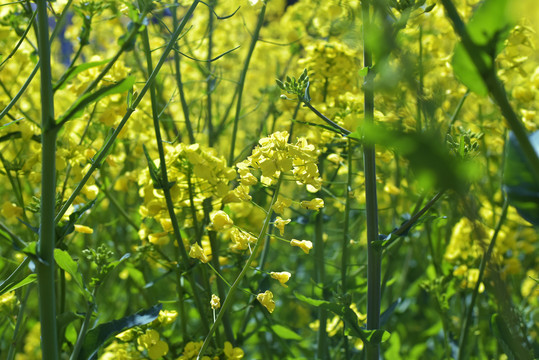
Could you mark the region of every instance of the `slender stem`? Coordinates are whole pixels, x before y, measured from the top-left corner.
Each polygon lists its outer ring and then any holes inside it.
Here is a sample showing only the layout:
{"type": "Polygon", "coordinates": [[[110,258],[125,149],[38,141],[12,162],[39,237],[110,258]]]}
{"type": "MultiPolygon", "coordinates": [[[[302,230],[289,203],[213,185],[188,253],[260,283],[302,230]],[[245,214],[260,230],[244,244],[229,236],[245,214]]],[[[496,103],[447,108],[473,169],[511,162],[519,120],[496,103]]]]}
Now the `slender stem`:
{"type": "MultiPolygon", "coordinates": [[[[189,263],[189,257],[185,248],[179,225],[176,216],[169,183],[167,171],[166,161],[162,138],[160,129],[158,111],[157,96],[155,82],[150,87],[150,94],[152,110],[152,116],[160,163],[160,172],[164,195],[175,238],[178,246],[180,256],[186,268],[189,263]]],[[[192,271],[186,273],[189,281],[193,289],[193,297],[199,312],[204,331],[209,331],[209,324],[205,315],[204,306],[200,297],[200,293],[196,289],[196,284],[192,271]]],[[[151,52],[147,27],[142,32],[142,40],[146,56],[148,70],[152,69],[152,65],[151,52]]]]}
{"type": "MultiPolygon", "coordinates": [[[[315,219],[314,246],[314,279],[318,286],[322,288],[322,299],[327,300],[329,296],[326,286],[325,255],[325,246],[323,238],[323,208],[317,212],[315,219]]],[[[326,360],[330,359],[328,341],[327,325],[328,313],[327,309],[319,306],[318,311],[319,327],[317,337],[317,351],[316,358],[326,360]]],[[[322,165],[324,158],[320,157],[320,170],[324,169],[322,165]]],[[[322,198],[322,192],[318,192],[318,196],[322,198]]]]}
{"type": "Polygon", "coordinates": [[[165,62],[177,39],[193,13],[200,0],[194,0],[181,22],[173,33],[169,42],[157,64],[150,75],[144,86],[130,108],[127,109],[126,113],[109,139],[103,146],[94,160],[90,168],[79,183],[67,201],[65,202],[55,218],[55,222],[59,222],[62,217],[78,195],[93,173],[101,164],[110,150],[114,142],[132,114],[140,103],[151,85],[154,81],[161,68],[165,62]]]}
{"type": "MultiPolygon", "coordinates": [[[[175,71],[176,83],[178,87],[179,91],[180,99],[184,116],[186,126],[190,143],[192,144],[196,142],[194,135],[193,129],[190,120],[189,113],[189,109],[183,88],[183,84],[181,76],[180,57],[178,51],[174,51],[174,59],[175,71]]],[[[173,25],[176,28],[178,24],[177,10],[179,5],[177,0],[175,0],[175,4],[174,9],[172,13],[173,25]]]]}
{"type": "Polygon", "coordinates": [[[512,107],[509,102],[503,85],[497,77],[493,58],[490,66],[486,64],[478,45],[474,43],[467,31],[465,25],[451,0],[442,0],[442,3],[450,20],[452,21],[454,30],[461,38],[463,46],[482,78],[491,96],[499,107],[511,130],[512,130],[520,145],[527,161],[537,181],[539,181],[539,157],[529,140],[524,126],[512,107]]]}
{"type": "Polygon", "coordinates": [[[233,125],[233,129],[230,148],[230,152],[228,162],[228,166],[232,166],[234,162],[235,157],[234,155],[236,139],[238,128],[239,120],[241,112],[242,98],[246,75],[249,67],[250,60],[254,51],[257,42],[259,37],[260,30],[263,24],[266,8],[266,1],[264,1],[258,17],[256,27],[253,33],[250,45],[238,83],[237,91],[238,95],[236,106],[236,111],[233,125]]]}
{"type": "Polygon", "coordinates": [[[304,101],[304,105],[307,107],[312,111],[319,117],[331,126],[336,129],[340,131],[344,136],[351,134],[351,131],[342,127],[336,123],[325,116],[321,113],[309,103],[304,101]]]}
{"type": "MultiPolygon", "coordinates": [[[[378,214],[376,180],[376,172],[375,151],[374,144],[364,144],[364,166],[366,201],[367,237],[368,248],[367,279],[367,329],[370,330],[378,329],[380,324],[381,288],[381,251],[372,245],[378,240],[378,214]]],[[[364,88],[364,115],[366,123],[370,124],[374,123],[374,72],[369,71],[365,77],[364,88]]],[[[371,29],[370,9],[369,2],[362,1],[362,10],[364,41],[364,67],[370,69],[373,63],[372,58],[372,52],[366,37],[370,33],[371,29]]],[[[368,343],[366,347],[367,360],[378,360],[380,355],[380,344],[368,343]]]]}
{"type": "Polygon", "coordinates": [[[197,360],[201,359],[209,344],[211,338],[216,329],[220,324],[225,313],[232,304],[234,295],[238,289],[241,282],[250,268],[251,264],[255,258],[266,234],[267,234],[273,213],[272,208],[277,199],[282,181],[282,173],[278,180],[271,202],[268,207],[268,211],[265,218],[262,228],[257,238],[256,242],[248,259],[232,285],[227,295],[215,321],[212,325],[209,332],[206,337],[197,357],[197,360]]]}
{"type": "Polygon", "coordinates": [[[213,12],[213,8],[215,4],[215,0],[210,0],[208,4],[208,44],[207,63],[206,94],[207,99],[206,104],[206,111],[208,130],[208,146],[212,148],[214,141],[214,132],[212,120],[212,96],[213,88],[215,84],[215,80],[212,74],[212,65],[211,61],[212,57],[214,23],[213,12]]]}
{"type": "Polygon", "coordinates": [[[41,332],[41,339],[43,359],[55,360],[59,358],[57,335],[54,250],[55,246],[55,223],[54,219],[56,187],[56,135],[54,113],[54,102],[53,98],[47,9],[47,1],[39,0],[37,4],[38,18],[38,49],[41,66],[40,76],[41,80],[41,118],[42,140],[42,175],[39,242],[37,249],[38,261],[36,263],[37,267],[41,332]]]}
{"type": "Polygon", "coordinates": [[[461,328],[459,339],[459,343],[457,356],[457,360],[464,359],[469,328],[472,320],[473,312],[477,296],[479,292],[479,288],[483,278],[485,269],[489,261],[495,245],[498,234],[507,215],[508,205],[508,200],[505,199],[500,217],[491,240],[487,249],[481,260],[478,278],[473,291],[471,301],[468,307],[466,316],[461,328]]]}
{"type": "Polygon", "coordinates": [[[31,292],[33,289],[33,284],[30,284],[27,289],[23,299],[21,302],[18,313],[15,327],[13,333],[12,341],[9,348],[6,360],[10,360],[14,359],[18,340],[19,332],[20,328],[23,323],[25,316],[27,301],[31,292]]]}
{"type": "MultiPolygon", "coordinates": [[[[90,321],[94,312],[95,308],[95,303],[91,302],[88,302],[86,312],[86,314],[84,319],[75,344],[74,349],[70,357],[70,360],[74,360],[77,359],[81,349],[84,342],[85,337],[90,326],[90,321]]],[[[94,291],[94,297],[95,295],[95,289],[94,291]]]]}

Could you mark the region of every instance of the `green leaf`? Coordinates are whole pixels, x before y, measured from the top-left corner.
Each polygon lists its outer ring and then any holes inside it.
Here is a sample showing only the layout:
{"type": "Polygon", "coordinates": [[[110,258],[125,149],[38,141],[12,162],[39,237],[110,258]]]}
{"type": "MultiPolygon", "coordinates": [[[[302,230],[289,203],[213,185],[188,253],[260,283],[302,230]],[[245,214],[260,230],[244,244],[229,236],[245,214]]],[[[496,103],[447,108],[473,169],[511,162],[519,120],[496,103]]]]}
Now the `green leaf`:
{"type": "Polygon", "coordinates": [[[14,120],[10,122],[0,126],[0,130],[5,128],[23,119],[24,118],[21,118],[14,120]]]}
{"type": "MultiPolygon", "coordinates": [[[[30,274],[22,280],[16,283],[10,284],[6,287],[0,292],[0,295],[3,295],[5,293],[18,289],[34,282],[37,280],[37,274],[30,274]]],[[[4,286],[3,282],[2,284],[2,288],[4,286]]]]}
{"type": "Polygon", "coordinates": [[[54,251],[54,257],[57,264],[60,268],[70,274],[79,287],[83,290],[85,289],[83,284],[82,277],[78,269],[78,264],[73,260],[71,256],[67,251],[56,248],[54,251]]]}
{"type": "MultiPolygon", "coordinates": [[[[510,132],[508,144],[506,144],[503,180],[503,187],[508,197],[509,204],[515,207],[520,216],[534,225],[539,225],[539,182],[534,175],[531,167],[527,161],[518,141],[512,132],[510,132]]],[[[530,143],[539,155],[539,130],[529,136],[530,143]]]]}
{"type": "Polygon", "coordinates": [[[317,307],[329,304],[329,302],[324,300],[321,300],[310,298],[296,292],[294,294],[297,299],[310,305],[317,307]]]}
{"type": "Polygon", "coordinates": [[[58,119],[57,123],[62,124],[71,119],[80,116],[86,107],[91,104],[98,101],[104,97],[114,94],[126,92],[131,89],[134,84],[135,80],[134,75],[129,77],[109,86],[105,86],[91,93],[86,94],[77,99],[73,105],[58,119]]]}
{"type": "Polygon", "coordinates": [[[286,327],[282,325],[276,324],[271,326],[271,329],[281,338],[287,340],[293,340],[298,341],[302,340],[302,337],[292,330],[287,327],[286,327]]]}
{"type": "MultiPolygon", "coordinates": [[[[473,15],[466,28],[471,40],[477,45],[474,52],[471,56],[476,57],[481,57],[487,67],[494,66],[494,58],[500,53],[503,48],[505,40],[508,36],[513,24],[508,5],[510,0],[485,0],[473,15]]],[[[488,91],[486,86],[479,71],[474,65],[470,56],[461,42],[455,48],[452,63],[453,69],[457,78],[472,91],[483,96],[487,95],[488,91]]]]}
{"type": "Polygon", "coordinates": [[[107,323],[101,324],[90,330],[86,335],[80,352],[78,358],[80,360],[92,359],[104,343],[110,338],[127,329],[137,326],[148,324],[157,318],[162,307],[162,303],[132,315],[127,316],[121,319],[112,321],[107,323]]]}
{"type": "Polygon", "coordinates": [[[73,78],[80,73],[94,67],[96,67],[107,64],[110,60],[111,59],[107,59],[101,61],[89,62],[75,66],[72,69],[67,75],[65,79],[60,79],[63,83],[61,87],[59,88],[61,89],[65,88],[67,82],[73,78]]]}

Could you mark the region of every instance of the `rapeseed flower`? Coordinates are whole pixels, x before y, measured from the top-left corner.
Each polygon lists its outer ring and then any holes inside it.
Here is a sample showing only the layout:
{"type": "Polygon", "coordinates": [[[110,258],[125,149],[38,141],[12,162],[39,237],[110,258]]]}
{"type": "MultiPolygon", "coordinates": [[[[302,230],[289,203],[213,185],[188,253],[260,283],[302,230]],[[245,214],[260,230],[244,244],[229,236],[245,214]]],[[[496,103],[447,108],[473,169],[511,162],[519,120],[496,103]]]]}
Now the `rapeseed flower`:
{"type": "Polygon", "coordinates": [[[273,299],[273,293],[268,290],[263,293],[259,293],[257,296],[257,300],[272,314],[275,308],[275,303],[273,299]]]}

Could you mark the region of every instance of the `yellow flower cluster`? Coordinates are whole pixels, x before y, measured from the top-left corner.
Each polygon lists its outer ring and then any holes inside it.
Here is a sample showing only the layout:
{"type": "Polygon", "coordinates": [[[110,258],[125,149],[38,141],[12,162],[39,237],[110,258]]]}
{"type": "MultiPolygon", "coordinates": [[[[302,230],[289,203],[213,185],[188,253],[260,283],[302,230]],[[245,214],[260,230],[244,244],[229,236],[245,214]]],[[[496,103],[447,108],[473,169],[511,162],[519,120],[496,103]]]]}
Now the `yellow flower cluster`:
{"type": "Polygon", "coordinates": [[[312,191],[318,191],[321,187],[322,181],[319,175],[317,164],[317,160],[318,152],[313,145],[310,145],[305,138],[298,138],[295,144],[288,143],[289,133],[285,131],[273,133],[269,136],[259,140],[259,144],[247,159],[237,164],[238,172],[240,176],[240,183],[244,186],[250,186],[256,183],[256,176],[252,175],[251,169],[259,170],[261,174],[260,181],[264,186],[269,186],[275,184],[281,173],[292,172],[294,178],[298,184],[305,185],[312,191]]]}

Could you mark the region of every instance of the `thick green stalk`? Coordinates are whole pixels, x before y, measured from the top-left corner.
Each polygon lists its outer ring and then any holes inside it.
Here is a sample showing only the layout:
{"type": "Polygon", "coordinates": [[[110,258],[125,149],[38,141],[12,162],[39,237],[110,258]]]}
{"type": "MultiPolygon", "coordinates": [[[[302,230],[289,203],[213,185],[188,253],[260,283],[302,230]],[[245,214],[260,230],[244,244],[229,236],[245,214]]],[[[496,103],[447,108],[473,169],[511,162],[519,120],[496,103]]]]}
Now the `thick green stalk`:
{"type": "MultiPolygon", "coordinates": [[[[152,116],[155,134],[155,138],[158,150],[160,163],[160,173],[163,186],[162,190],[164,195],[176,242],[177,242],[180,256],[183,263],[186,268],[190,259],[185,248],[179,226],[174,209],[174,206],[170,189],[167,171],[166,161],[159,121],[157,96],[155,82],[150,87],[150,94],[152,110],[152,116]]],[[[196,282],[192,271],[188,271],[186,275],[193,288],[193,296],[197,308],[199,312],[204,331],[209,331],[209,324],[204,310],[204,306],[201,299],[200,294],[196,289],[196,282]]],[[[147,27],[142,32],[142,40],[147,63],[148,70],[152,69],[152,65],[151,52],[147,27]]]]}
{"type": "Polygon", "coordinates": [[[239,119],[241,114],[242,96],[245,83],[245,80],[250,61],[259,37],[260,30],[263,24],[266,8],[266,2],[267,1],[263,0],[263,4],[259,14],[256,27],[253,33],[250,45],[238,83],[237,89],[238,96],[236,106],[236,111],[234,120],[232,136],[231,141],[230,152],[228,162],[228,166],[232,166],[234,162],[235,157],[234,155],[236,139],[238,129],[239,119]]]}
{"type": "Polygon", "coordinates": [[[40,74],[41,80],[41,120],[42,142],[42,174],[39,241],[37,248],[37,257],[36,266],[38,278],[39,304],[41,328],[41,339],[43,359],[55,360],[59,358],[57,335],[55,287],[55,263],[54,259],[55,237],[55,223],[54,219],[56,188],[56,131],[55,126],[50,55],[50,48],[48,26],[47,4],[46,0],[38,0],[37,4],[38,18],[38,49],[41,66],[40,74]]]}
{"type": "Polygon", "coordinates": [[[201,359],[208,346],[213,334],[222,321],[224,315],[233,302],[234,295],[238,289],[241,282],[250,268],[251,264],[255,258],[262,243],[264,238],[268,232],[269,226],[274,212],[273,212],[272,208],[277,199],[282,181],[282,173],[278,180],[271,202],[268,207],[268,211],[261,230],[257,238],[256,242],[248,259],[237,277],[231,287],[218,314],[207,335],[197,357],[197,360],[201,359]]]}
{"type": "Polygon", "coordinates": [[[181,22],[175,30],[170,39],[169,42],[162,55],[139,94],[131,106],[127,109],[126,113],[114,131],[109,139],[100,150],[98,154],[93,160],[91,167],[78,184],[69,198],[64,204],[55,218],[55,222],[59,222],[62,217],[73,202],[94,172],[101,164],[106,157],[114,142],[132,114],[140,103],[151,85],[154,81],[161,68],[167,59],[170,52],[174,46],[176,41],[183,30],[187,22],[192,15],[200,0],[194,0],[181,22]]]}
{"type": "MultiPolygon", "coordinates": [[[[364,144],[364,167],[366,199],[367,235],[368,249],[367,278],[367,329],[370,330],[378,329],[380,324],[381,288],[381,251],[372,245],[378,240],[378,216],[376,180],[376,173],[375,150],[374,144],[370,145],[364,144]]],[[[364,117],[366,123],[373,123],[374,119],[374,72],[369,71],[365,77],[364,88],[364,117]]],[[[367,35],[370,31],[371,21],[369,14],[370,10],[368,2],[364,1],[362,4],[362,12],[364,35],[364,68],[372,68],[372,52],[367,39],[367,35]]],[[[380,352],[380,345],[368,343],[366,347],[367,360],[378,360],[380,352]]]]}

